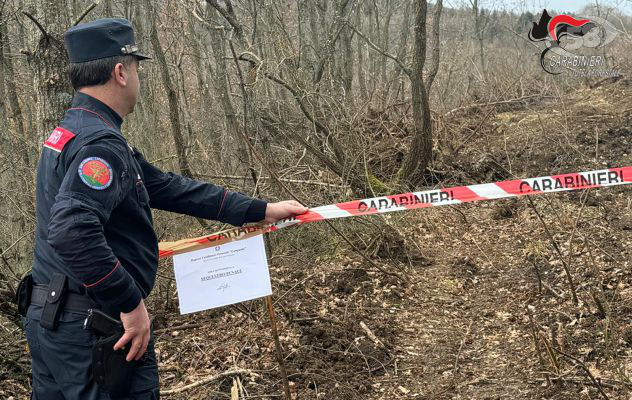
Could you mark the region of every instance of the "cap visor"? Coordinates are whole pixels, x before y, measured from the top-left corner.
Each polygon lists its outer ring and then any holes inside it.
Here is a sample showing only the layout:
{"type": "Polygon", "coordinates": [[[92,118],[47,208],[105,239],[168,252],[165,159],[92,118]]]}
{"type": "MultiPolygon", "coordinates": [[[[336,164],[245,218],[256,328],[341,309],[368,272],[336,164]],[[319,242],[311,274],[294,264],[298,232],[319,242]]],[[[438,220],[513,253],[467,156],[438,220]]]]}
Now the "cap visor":
{"type": "Polygon", "coordinates": [[[139,62],[141,60],[151,60],[152,58],[152,57],[145,55],[141,53],[136,52],[131,54],[132,55],[138,58],[139,62]]]}

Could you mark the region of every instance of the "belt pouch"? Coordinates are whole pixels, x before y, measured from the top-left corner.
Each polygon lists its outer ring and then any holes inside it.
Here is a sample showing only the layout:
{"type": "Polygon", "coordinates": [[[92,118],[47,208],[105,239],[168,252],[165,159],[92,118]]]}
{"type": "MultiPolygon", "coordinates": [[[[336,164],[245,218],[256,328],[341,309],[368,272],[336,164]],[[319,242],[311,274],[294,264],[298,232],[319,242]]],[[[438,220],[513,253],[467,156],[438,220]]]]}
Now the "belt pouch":
{"type": "Polygon", "coordinates": [[[32,276],[29,272],[19,283],[16,292],[16,296],[15,301],[17,305],[19,315],[26,317],[26,314],[31,301],[31,299],[33,288],[33,281],[32,276]]]}
{"type": "Polygon", "coordinates": [[[44,328],[50,330],[55,330],[57,326],[60,313],[63,309],[63,304],[66,296],[67,286],[67,278],[65,275],[58,273],[54,273],[48,286],[48,291],[41,316],[40,325],[44,328]]]}

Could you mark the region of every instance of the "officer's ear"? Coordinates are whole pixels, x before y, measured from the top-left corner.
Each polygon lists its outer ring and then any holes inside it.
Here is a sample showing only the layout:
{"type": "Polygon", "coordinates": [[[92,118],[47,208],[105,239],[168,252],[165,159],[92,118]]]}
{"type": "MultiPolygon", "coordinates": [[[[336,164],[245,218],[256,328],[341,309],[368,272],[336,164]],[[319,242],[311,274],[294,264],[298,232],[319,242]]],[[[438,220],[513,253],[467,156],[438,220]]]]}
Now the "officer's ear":
{"type": "Polygon", "coordinates": [[[114,68],[112,74],[112,78],[117,85],[122,87],[126,87],[128,82],[129,76],[129,67],[125,67],[124,63],[117,63],[114,68]]]}

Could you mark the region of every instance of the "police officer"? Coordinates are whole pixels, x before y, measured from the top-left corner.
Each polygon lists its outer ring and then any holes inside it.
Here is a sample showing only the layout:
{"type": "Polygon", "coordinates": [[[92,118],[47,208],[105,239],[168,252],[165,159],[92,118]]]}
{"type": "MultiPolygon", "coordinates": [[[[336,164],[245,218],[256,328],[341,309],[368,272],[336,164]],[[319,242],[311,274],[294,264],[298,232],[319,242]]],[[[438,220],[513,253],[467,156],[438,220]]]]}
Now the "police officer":
{"type": "MultiPolygon", "coordinates": [[[[95,308],[122,321],[124,332],[111,351],[125,351],[124,359],[135,366],[129,375],[131,386],[125,398],[140,399],[158,398],[158,371],[150,331],[150,322],[144,301],[154,285],[158,261],[158,242],[152,226],[151,207],[237,225],[265,220],[270,223],[308,210],[295,201],[267,203],[215,185],[196,181],[171,173],[166,173],[149,163],[138,150],[130,147],[120,129],[124,117],[133,111],[139,92],[138,66],[140,61],[150,58],[138,51],[132,26],[127,20],[107,18],[75,26],[65,33],[65,44],[71,62],[69,75],[76,94],[63,119],[44,144],[38,166],[36,189],[36,236],[31,286],[21,292],[23,297],[28,290],[30,302],[23,320],[32,360],[34,400],[107,399],[114,397],[93,373],[93,364],[102,363],[93,353],[111,349],[93,348],[97,338],[93,332],[82,328],[87,309],[95,308]]],[[[115,374],[123,370],[115,367],[115,374]]]]}

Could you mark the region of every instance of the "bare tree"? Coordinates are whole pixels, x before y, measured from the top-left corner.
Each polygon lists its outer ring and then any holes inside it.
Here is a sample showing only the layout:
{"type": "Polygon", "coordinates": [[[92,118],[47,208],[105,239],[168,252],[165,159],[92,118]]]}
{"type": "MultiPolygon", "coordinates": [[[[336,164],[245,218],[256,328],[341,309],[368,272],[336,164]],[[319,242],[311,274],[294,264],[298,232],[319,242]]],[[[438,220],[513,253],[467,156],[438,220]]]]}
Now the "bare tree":
{"type": "Polygon", "coordinates": [[[470,4],[472,8],[472,15],[474,23],[474,36],[478,43],[479,51],[479,58],[481,69],[481,73],[485,74],[486,69],[486,65],[483,40],[484,42],[484,33],[487,27],[489,20],[486,16],[485,9],[481,7],[480,0],[469,0],[470,4]]]}
{"type": "MultiPolygon", "coordinates": [[[[427,38],[426,27],[427,0],[415,0],[414,13],[415,18],[414,31],[414,48],[412,65],[409,75],[411,82],[413,118],[413,128],[412,141],[398,174],[400,181],[413,186],[419,185],[423,180],[423,175],[432,157],[432,125],[428,92],[423,77],[423,71],[426,58],[426,42],[427,38]]],[[[439,63],[437,58],[435,62],[439,63]]]]}
{"type": "Polygon", "coordinates": [[[158,35],[156,24],[156,12],[153,7],[150,0],[145,0],[145,6],[147,10],[148,19],[150,27],[150,38],[155,57],[160,68],[162,79],[162,83],[167,95],[169,107],[169,118],[176,150],[179,167],[183,176],[189,177],[193,176],[187,157],[185,141],[182,133],[179,108],[178,94],[172,80],[167,63],[158,35]]]}

